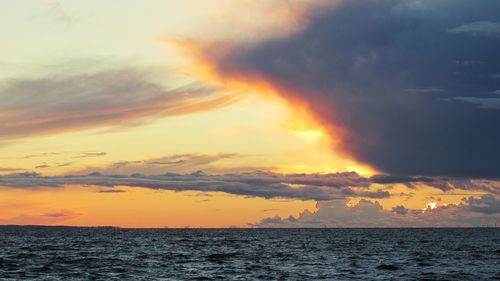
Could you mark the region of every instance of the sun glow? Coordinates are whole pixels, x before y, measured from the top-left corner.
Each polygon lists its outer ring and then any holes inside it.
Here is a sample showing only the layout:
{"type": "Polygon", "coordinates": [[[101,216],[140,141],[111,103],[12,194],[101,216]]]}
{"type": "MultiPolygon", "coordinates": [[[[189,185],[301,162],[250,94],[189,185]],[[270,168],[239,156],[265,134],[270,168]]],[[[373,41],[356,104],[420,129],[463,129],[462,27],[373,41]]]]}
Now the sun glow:
{"type": "Polygon", "coordinates": [[[346,204],[347,207],[350,208],[355,206],[355,205],[350,199],[346,204]]]}
{"type": "Polygon", "coordinates": [[[430,210],[437,209],[438,207],[438,203],[436,202],[430,202],[428,203],[427,203],[426,207],[422,209],[422,212],[425,212],[430,210]]]}
{"type": "Polygon", "coordinates": [[[288,150],[287,155],[293,155],[299,159],[311,159],[315,155],[311,155],[311,151],[321,151],[323,160],[319,161],[320,165],[312,165],[304,163],[282,163],[274,167],[273,171],[286,172],[302,172],[321,173],[353,171],[363,175],[371,175],[376,174],[376,170],[364,164],[359,163],[341,148],[340,142],[343,134],[340,129],[324,125],[311,111],[308,105],[299,100],[283,96],[282,91],[293,91],[293,89],[280,88],[264,78],[257,75],[236,70],[221,69],[215,62],[227,52],[232,51],[229,47],[219,42],[211,42],[172,38],[157,38],[156,41],[172,48],[191,60],[180,71],[184,74],[229,92],[236,93],[244,97],[254,97],[273,104],[282,111],[283,115],[282,123],[276,125],[289,132],[289,142],[300,141],[305,145],[301,152],[288,150]]]}

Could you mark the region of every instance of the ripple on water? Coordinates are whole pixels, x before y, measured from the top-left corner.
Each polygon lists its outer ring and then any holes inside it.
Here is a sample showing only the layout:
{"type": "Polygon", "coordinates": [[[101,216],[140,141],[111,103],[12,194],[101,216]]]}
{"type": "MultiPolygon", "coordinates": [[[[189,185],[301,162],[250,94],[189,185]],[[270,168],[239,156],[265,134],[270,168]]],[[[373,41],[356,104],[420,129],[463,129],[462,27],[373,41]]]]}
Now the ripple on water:
{"type": "Polygon", "coordinates": [[[498,229],[289,229],[285,230],[259,229],[246,230],[242,229],[142,229],[38,227],[0,227],[0,279],[23,280],[125,280],[228,280],[321,280],[489,280],[498,280],[500,276],[498,268],[500,253],[496,242],[500,242],[500,235],[498,229]]]}

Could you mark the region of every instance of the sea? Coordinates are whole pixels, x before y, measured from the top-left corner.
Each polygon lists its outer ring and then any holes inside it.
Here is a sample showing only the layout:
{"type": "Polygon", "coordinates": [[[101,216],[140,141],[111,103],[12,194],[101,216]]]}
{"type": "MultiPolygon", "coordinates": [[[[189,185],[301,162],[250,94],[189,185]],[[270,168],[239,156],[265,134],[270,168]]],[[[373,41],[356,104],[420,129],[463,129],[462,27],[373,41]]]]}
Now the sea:
{"type": "Polygon", "coordinates": [[[500,228],[491,228],[357,229],[131,229],[108,227],[91,228],[16,226],[1,226],[0,231],[0,280],[477,280],[500,280],[500,228]]]}

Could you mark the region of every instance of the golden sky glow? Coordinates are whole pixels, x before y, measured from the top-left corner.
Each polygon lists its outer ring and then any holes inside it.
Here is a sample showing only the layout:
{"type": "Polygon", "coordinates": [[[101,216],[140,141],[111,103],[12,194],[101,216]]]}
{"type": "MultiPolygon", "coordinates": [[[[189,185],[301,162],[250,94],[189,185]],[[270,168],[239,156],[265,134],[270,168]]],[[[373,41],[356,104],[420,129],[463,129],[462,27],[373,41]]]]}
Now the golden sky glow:
{"type": "Polygon", "coordinates": [[[268,200],[257,198],[247,198],[217,193],[158,191],[139,188],[116,187],[123,192],[99,192],[107,189],[92,187],[81,187],[69,186],[56,191],[45,189],[33,191],[28,191],[9,189],[0,191],[1,197],[0,205],[3,210],[0,220],[1,224],[36,224],[88,226],[158,227],[225,227],[229,226],[244,227],[248,226],[246,222],[255,222],[266,216],[282,215],[283,216],[296,215],[305,209],[315,210],[315,203],[311,201],[268,200]]]}
{"type": "Polygon", "coordinates": [[[345,132],[334,123],[324,122],[312,104],[289,93],[300,90],[274,84],[264,75],[257,75],[247,70],[222,71],[217,62],[236,46],[252,46],[264,40],[287,37],[304,29],[320,7],[333,7],[343,1],[276,1],[252,0],[148,1],[148,6],[136,1],[60,1],[55,6],[46,1],[11,1],[0,13],[0,108],[0,224],[33,224],[91,226],[107,225],[129,227],[248,227],[270,217],[301,217],[304,211],[320,214],[323,201],[348,202],[348,208],[362,207],[366,200],[377,201],[386,212],[429,209],[439,209],[449,204],[468,206],[495,188],[492,182],[454,181],[440,178],[374,177],[384,173],[356,159],[342,143],[345,132]],[[183,176],[205,187],[171,187],[183,176]],[[116,185],[105,182],[101,175],[110,176],[105,180],[127,178],[133,183],[116,185]],[[162,186],[146,185],[164,174],[162,186]],[[79,175],[81,182],[69,184],[63,180],[79,175]],[[146,187],[132,182],[138,178],[146,187]],[[271,195],[261,191],[267,186],[271,195]]]}

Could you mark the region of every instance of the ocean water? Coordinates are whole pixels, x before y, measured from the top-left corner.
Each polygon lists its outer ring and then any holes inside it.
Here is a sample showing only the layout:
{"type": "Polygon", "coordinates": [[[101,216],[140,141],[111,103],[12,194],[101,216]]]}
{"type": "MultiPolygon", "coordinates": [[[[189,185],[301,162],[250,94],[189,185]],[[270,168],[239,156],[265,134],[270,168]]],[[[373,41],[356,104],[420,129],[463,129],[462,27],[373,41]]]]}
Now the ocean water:
{"type": "Polygon", "coordinates": [[[34,227],[0,227],[0,280],[7,280],[500,280],[500,228],[455,229],[134,229],[100,228],[34,227]]]}

